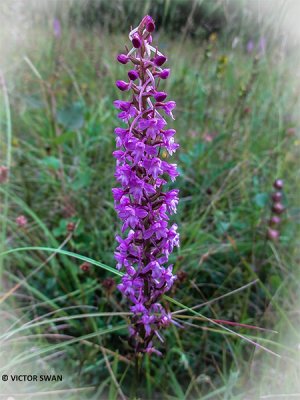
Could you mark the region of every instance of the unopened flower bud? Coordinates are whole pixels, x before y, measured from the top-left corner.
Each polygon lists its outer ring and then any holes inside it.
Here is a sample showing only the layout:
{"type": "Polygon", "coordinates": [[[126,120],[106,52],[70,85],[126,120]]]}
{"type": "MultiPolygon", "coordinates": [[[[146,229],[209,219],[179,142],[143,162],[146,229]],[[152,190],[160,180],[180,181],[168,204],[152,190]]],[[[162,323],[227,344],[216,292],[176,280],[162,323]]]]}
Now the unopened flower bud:
{"type": "Polygon", "coordinates": [[[80,265],[80,270],[84,272],[89,272],[90,268],[91,265],[87,262],[85,262],[80,265]]]}
{"type": "Polygon", "coordinates": [[[170,69],[164,69],[160,72],[159,77],[162,79],[167,79],[169,77],[170,73],[170,69]]]}
{"type": "Polygon", "coordinates": [[[279,179],[276,179],[273,185],[275,189],[282,190],[283,186],[283,180],[279,179]]]}
{"type": "Polygon", "coordinates": [[[280,202],[282,198],[282,193],[280,192],[276,192],[272,194],[272,200],[275,202],[280,202]]]}
{"type": "Polygon", "coordinates": [[[142,20],[140,24],[140,27],[145,27],[147,31],[151,33],[152,32],[155,30],[155,25],[154,21],[152,17],[148,15],[146,15],[142,20]]]}
{"type": "Polygon", "coordinates": [[[74,231],[76,226],[75,223],[71,222],[70,221],[67,225],[67,230],[68,232],[72,232],[74,231]]]}
{"type": "Polygon", "coordinates": [[[8,177],[8,168],[5,166],[0,166],[0,183],[5,183],[7,181],[8,177]]]}
{"type": "Polygon", "coordinates": [[[288,128],[286,132],[288,136],[294,136],[296,133],[296,128],[292,127],[288,128]]]}
{"type": "Polygon", "coordinates": [[[127,64],[129,60],[129,57],[124,54],[120,54],[117,56],[117,60],[122,64],[127,64]]]}
{"type": "Polygon", "coordinates": [[[116,283],[115,282],[113,278],[107,277],[109,278],[107,278],[102,281],[102,285],[105,290],[107,291],[108,295],[110,295],[115,288],[116,283]]]}
{"type": "Polygon", "coordinates": [[[269,228],[268,227],[267,235],[268,239],[273,241],[277,241],[278,240],[280,235],[279,231],[269,228]]]}
{"type": "Polygon", "coordinates": [[[132,43],[135,48],[140,48],[142,44],[142,41],[138,33],[137,33],[133,35],[132,39],[132,43]]]}
{"type": "Polygon", "coordinates": [[[279,214],[283,213],[284,209],[284,206],[281,204],[283,203],[277,202],[275,203],[274,203],[272,207],[272,211],[276,214],[281,215],[279,214]]]}
{"type": "Polygon", "coordinates": [[[26,217],[23,215],[21,215],[16,218],[16,222],[19,227],[21,227],[21,228],[26,226],[28,222],[26,217]]]}
{"type": "Polygon", "coordinates": [[[155,25],[153,19],[150,17],[149,17],[146,23],[146,30],[151,33],[152,32],[154,31],[155,27],[155,25]]]}
{"type": "Polygon", "coordinates": [[[129,79],[133,81],[137,79],[139,76],[137,71],[135,70],[130,70],[128,73],[128,75],[129,79]]]}
{"type": "Polygon", "coordinates": [[[276,216],[272,216],[269,222],[270,225],[276,225],[280,224],[281,220],[280,217],[276,216]]]}
{"type": "Polygon", "coordinates": [[[119,81],[116,81],[116,85],[121,91],[125,91],[129,90],[129,83],[126,82],[121,80],[117,80],[119,81]]]}
{"type": "Polygon", "coordinates": [[[187,273],[185,271],[181,270],[179,270],[176,275],[177,275],[177,278],[179,282],[183,282],[185,281],[187,277],[187,273]]]}
{"type": "Polygon", "coordinates": [[[161,55],[162,56],[156,56],[153,61],[156,66],[161,66],[166,62],[167,58],[165,56],[161,55]]]}
{"type": "Polygon", "coordinates": [[[167,93],[163,92],[156,92],[154,95],[155,100],[159,102],[161,102],[165,100],[167,96],[167,93]]]}

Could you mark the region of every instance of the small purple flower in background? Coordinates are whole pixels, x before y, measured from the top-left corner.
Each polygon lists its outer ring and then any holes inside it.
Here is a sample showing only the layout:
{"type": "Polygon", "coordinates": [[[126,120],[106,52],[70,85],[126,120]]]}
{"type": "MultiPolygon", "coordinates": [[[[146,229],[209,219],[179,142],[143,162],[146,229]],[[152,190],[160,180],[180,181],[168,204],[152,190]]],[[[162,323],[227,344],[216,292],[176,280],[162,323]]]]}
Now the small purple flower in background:
{"type": "Polygon", "coordinates": [[[265,54],[266,48],[266,41],[265,37],[261,37],[259,40],[258,45],[259,52],[262,54],[265,54]]]}
{"type": "Polygon", "coordinates": [[[121,111],[118,116],[128,127],[115,129],[117,150],[113,154],[116,159],[116,170],[115,177],[122,187],[113,189],[115,208],[122,223],[122,233],[124,237],[117,236],[118,246],[115,252],[118,269],[125,269],[125,274],[118,288],[131,304],[132,315],[130,330],[131,342],[136,352],[162,354],[152,346],[154,338],[162,339],[159,331],[173,322],[170,314],[159,302],[163,294],[171,288],[176,278],[172,271],[172,265],[166,265],[173,248],[179,245],[179,237],[176,224],[169,224],[169,214],[175,214],[178,201],[178,189],[162,190],[169,181],[174,182],[178,174],[176,165],[161,159],[163,153],[171,155],[180,147],[174,140],[175,130],[166,128],[166,116],[174,119],[172,112],[176,106],[175,101],[166,100],[167,94],[157,87],[170,75],[170,70],[161,68],[168,59],[152,45],[152,35],[156,25],[150,16],[145,16],[137,28],[133,29],[129,35],[133,47],[128,53],[118,55],[117,60],[124,65],[131,61],[132,65],[128,73],[129,82],[118,80],[115,85],[122,91],[131,91],[131,99],[126,101],[118,100],[114,102],[115,107],[121,111]]]}
{"type": "Polygon", "coordinates": [[[8,179],[8,168],[5,166],[0,166],[0,183],[5,183],[8,179]]]}
{"type": "Polygon", "coordinates": [[[54,18],[53,23],[53,31],[54,35],[56,38],[60,38],[61,34],[61,26],[60,22],[58,18],[54,18]]]}
{"type": "Polygon", "coordinates": [[[28,223],[27,218],[23,215],[21,215],[17,217],[16,220],[17,225],[21,228],[22,228],[26,227],[27,223],[28,223]]]}
{"type": "Polygon", "coordinates": [[[254,44],[253,40],[249,40],[247,44],[247,51],[249,54],[253,52],[254,48],[254,44]]]}
{"type": "Polygon", "coordinates": [[[287,136],[292,137],[296,135],[297,129],[295,127],[291,127],[287,129],[286,132],[287,136]]]}
{"type": "Polygon", "coordinates": [[[210,132],[212,133],[207,132],[205,134],[204,132],[203,138],[204,142],[211,143],[217,136],[217,132],[210,132]]]}

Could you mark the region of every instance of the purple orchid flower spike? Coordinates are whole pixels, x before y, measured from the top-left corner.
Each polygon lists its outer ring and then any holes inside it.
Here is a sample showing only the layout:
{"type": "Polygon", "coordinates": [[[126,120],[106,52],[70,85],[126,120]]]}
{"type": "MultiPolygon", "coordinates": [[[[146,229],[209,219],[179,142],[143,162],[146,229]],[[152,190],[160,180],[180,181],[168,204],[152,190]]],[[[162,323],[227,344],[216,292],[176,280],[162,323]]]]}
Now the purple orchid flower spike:
{"type": "Polygon", "coordinates": [[[54,18],[53,23],[53,32],[55,37],[58,38],[61,36],[61,26],[60,22],[58,18],[54,18]]]}
{"type": "Polygon", "coordinates": [[[259,40],[258,45],[259,50],[260,54],[264,55],[266,51],[266,47],[267,43],[266,38],[262,36],[259,40]]]}
{"type": "Polygon", "coordinates": [[[249,40],[247,44],[247,51],[250,55],[253,51],[255,46],[254,47],[254,43],[253,40],[249,40]]]}
{"type": "Polygon", "coordinates": [[[163,190],[164,186],[170,181],[174,182],[178,174],[176,164],[161,159],[161,155],[171,155],[180,147],[174,140],[175,130],[166,128],[168,118],[172,118],[176,103],[170,100],[166,101],[168,95],[157,86],[169,77],[170,70],[162,67],[168,59],[157,48],[152,46],[152,33],[156,26],[151,16],[145,16],[137,27],[130,32],[129,37],[133,45],[129,53],[117,55],[117,60],[122,64],[133,63],[128,72],[129,82],[117,80],[116,85],[121,91],[131,92],[131,100],[115,100],[114,105],[120,112],[117,117],[127,124],[125,128],[115,128],[117,150],[113,154],[116,159],[116,171],[115,176],[121,187],[113,189],[115,208],[122,223],[122,236],[115,237],[119,244],[115,252],[118,269],[123,269],[125,273],[118,288],[131,304],[130,309],[133,314],[130,328],[131,342],[136,352],[161,355],[153,346],[154,339],[163,340],[159,332],[173,322],[170,314],[159,302],[163,294],[171,288],[176,278],[172,271],[172,265],[168,265],[168,259],[174,248],[179,246],[179,237],[176,224],[169,224],[169,215],[176,213],[179,189],[163,190]]]}

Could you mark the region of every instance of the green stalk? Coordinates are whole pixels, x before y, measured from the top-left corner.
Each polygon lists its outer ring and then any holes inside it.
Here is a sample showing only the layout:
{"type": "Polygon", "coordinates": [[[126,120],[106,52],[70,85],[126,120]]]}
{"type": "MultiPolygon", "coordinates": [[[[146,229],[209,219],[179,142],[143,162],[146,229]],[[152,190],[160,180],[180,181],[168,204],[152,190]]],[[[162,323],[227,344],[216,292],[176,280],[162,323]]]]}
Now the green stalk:
{"type": "MultiPolygon", "coordinates": [[[[4,106],[6,118],[6,129],[7,145],[6,162],[6,166],[8,169],[8,176],[10,175],[11,155],[12,129],[10,107],[8,93],[7,88],[4,77],[1,73],[0,78],[2,80],[2,84],[4,101],[4,106]]],[[[6,190],[4,194],[3,211],[3,221],[1,233],[1,237],[0,244],[1,252],[3,252],[5,248],[5,244],[7,227],[8,202],[8,190],[6,190]]],[[[0,280],[1,282],[3,271],[3,257],[0,256],[0,280]]],[[[9,186],[9,178],[6,185],[9,186]]]]}

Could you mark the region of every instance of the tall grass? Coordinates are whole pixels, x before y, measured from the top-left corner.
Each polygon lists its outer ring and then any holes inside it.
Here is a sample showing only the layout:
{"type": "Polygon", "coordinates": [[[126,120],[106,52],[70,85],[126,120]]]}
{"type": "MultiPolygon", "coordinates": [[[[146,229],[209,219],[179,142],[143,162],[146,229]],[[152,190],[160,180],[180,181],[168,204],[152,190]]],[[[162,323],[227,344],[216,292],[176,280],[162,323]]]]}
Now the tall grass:
{"type": "MultiPolygon", "coordinates": [[[[126,328],[128,307],[116,291],[106,285],[105,278],[112,277],[118,282],[113,255],[115,234],[119,229],[111,194],[114,178],[114,137],[113,130],[118,122],[111,102],[117,98],[116,79],[123,79],[125,72],[114,60],[126,38],[97,27],[73,27],[66,14],[61,13],[62,37],[54,38],[51,18],[43,28],[39,25],[40,10],[21,45],[12,45],[2,66],[6,84],[2,97],[5,101],[1,107],[1,132],[12,132],[12,153],[9,185],[0,185],[1,196],[8,199],[7,212],[0,213],[1,223],[7,232],[3,247],[4,268],[1,295],[1,311],[6,320],[1,331],[1,359],[10,361],[0,365],[1,372],[21,370],[30,365],[35,373],[51,368],[64,374],[63,384],[41,389],[68,398],[118,399],[128,396],[147,399],[244,399],[279,393],[296,393],[299,374],[297,367],[299,270],[296,264],[299,222],[297,157],[299,147],[297,111],[299,104],[299,88],[293,78],[295,61],[294,54],[281,47],[281,42],[268,39],[265,53],[257,48],[250,55],[246,50],[248,37],[241,22],[236,31],[198,39],[171,37],[160,32],[159,41],[170,56],[169,65],[173,67],[168,89],[178,104],[175,124],[181,146],[177,161],[181,174],[179,181],[181,201],[176,221],[180,227],[182,245],[171,259],[180,278],[164,302],[177,319],[184,328],[172,327],[165,333],[164,358],[143,358],[140,381],[136,383],[126,328]],[[284,179],[284,202],[286,207],[280,241],[276,244],[265,239],[270,210],[269,196],[276,177],[284,179]],[[30,223],[24,228],[16,226],[15,218],[23,213],[30,223]],[[79,268],[83,261],[92,265],[87,273],[79,268]],[[67,231],[69,221],[77,224],[74,232],[67,231]],[[282,357],[267,353],[264,347],[282,357]],[[235,36],[240,40],[232,47],[235,36]],[[265,329],[250,329],[247,325],[265,329]]],[[[10,154],[6,138],[1,144],[1,155],[10,154]]],[[[1,382],[1,394],[10,390],[1,382]]],[[[19,389],[32,391],[37,389],[31,385],[19,389]]]]}

